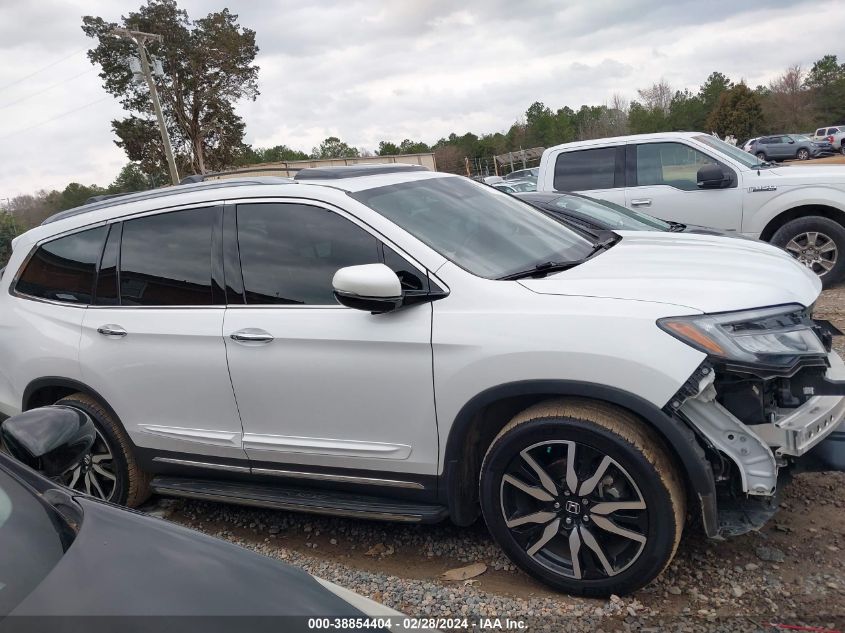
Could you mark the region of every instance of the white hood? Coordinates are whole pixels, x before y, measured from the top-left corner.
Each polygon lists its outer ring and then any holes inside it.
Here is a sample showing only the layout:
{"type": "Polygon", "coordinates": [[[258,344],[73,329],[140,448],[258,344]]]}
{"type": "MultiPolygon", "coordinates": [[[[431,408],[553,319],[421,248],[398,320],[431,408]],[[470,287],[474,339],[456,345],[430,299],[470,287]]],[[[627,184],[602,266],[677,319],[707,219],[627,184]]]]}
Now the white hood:
{"type": "Polygon", "coordinates": [[[821,290],[820,278],[779,249],[761,242],[717,236],[677,233],[619,231],[622,240],[607,251],[572,269],[543,278],[520,280],[527,289],[543,294],[604,297],[671,304],[709,313],[795,303],[807,306],[815,302],[821,290]]]}
{"type": "MultiPolygon", "coordinates": [[[[794,165],[782,166],[760,170],[759,180],[761,184],[773,184],[787,186],[832,185],[839,189],[845,186],[845,170],[839,165],[822,164],[824,165],[794,165]]],[[[755,186],[755,179],[753,178],[746,183],[750,186],[755,186]]]]}

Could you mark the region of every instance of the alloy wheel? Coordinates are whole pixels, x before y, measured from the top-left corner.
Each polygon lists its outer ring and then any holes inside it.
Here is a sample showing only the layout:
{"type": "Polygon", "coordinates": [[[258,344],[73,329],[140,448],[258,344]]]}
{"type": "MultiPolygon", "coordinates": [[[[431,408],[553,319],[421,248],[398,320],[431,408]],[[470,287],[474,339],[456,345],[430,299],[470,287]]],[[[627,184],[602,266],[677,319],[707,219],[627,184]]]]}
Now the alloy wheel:
{"type": "Polygon", "coordinates": [[[800,160],[807,160],[809,157],[809,151],[805,149],[802,149],[798,151],[797,158],[800,160]]]}
{"type": "Polygon", "coordinates": [[[641,492],[628,472],[616,461],[593,447],[573,441],[557,440],[535,444],[523,450],[511,460],[502,477],[500,488],[501,509],[506,525],[514,539],[528,556],[554,573],[578,580],[601,579],[617,575],[632,565],[640,556],[647,542],[649,512],[641,492]]]}
{"type": "Polygon", "coordinates": [[[97,436],[91,450],[83,459],[80,465],[66,472],[63,477],[65,485],[70,488],[106,500],[110,500],[116,491],[117,477],[114,470],[114,460],[111,449],[101,433],[97,430],[97,436]]]}
{"type": "Polygon", "coordinates": [[[830,271],[836,264],[838,257],[838,250],[836,244],[831,237],[823,233],[814,231],[809,231],[798,234],[794,237],[784,246],[785,250],[791,254],[800,262],[821,276],[830,271]]]}

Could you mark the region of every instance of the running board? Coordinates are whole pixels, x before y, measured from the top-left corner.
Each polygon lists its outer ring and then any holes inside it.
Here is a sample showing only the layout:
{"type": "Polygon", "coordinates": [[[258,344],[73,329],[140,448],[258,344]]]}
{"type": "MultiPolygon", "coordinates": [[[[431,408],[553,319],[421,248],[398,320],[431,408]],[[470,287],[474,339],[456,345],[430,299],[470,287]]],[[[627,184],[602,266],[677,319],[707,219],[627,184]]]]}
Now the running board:
{"type": "Polygon", "coordinates": [[[154,492],[164,495],[275,509],[307,512],[326,515],[401,522],[435,523],[447,518],[447,509],[442,506],[409,502],[351,493],[300,488],[286,486],[159,476],[152,480],[151,487],[154,492]]]}

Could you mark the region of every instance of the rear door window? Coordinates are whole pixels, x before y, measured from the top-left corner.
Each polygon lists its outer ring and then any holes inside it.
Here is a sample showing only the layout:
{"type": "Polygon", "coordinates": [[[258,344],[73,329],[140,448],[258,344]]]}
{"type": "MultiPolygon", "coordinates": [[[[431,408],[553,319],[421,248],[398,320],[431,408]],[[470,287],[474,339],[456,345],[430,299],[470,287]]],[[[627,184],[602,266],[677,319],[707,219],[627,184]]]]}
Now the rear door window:
{"type": "Polygon", "coordinates": [[[32,297],[74,304],[87,304],[91,302],[97,265],[109,227],[104,226],[79,232],[56,239],[42,245],[37,249],[27,264],[16,285],[16,291],[32,297]]]}
{"type": "Polygon", "coordinates": [[[616,171],[617,147],[603,147],[598,148],[564,152],[558,155],[555,164],[553,188],[558,191],[578,191],[608,189],[622,186],[621,182],[617,183],[616,171]]]}
{"type": "Polygon", "coordinates": [[[124,306],[200,306],[213,304],[212,281],[212,234],[217,212],[215,208],[201,208],[159,214],[126,221],[123,225],[120,260],[120,303],[124,306]]]}

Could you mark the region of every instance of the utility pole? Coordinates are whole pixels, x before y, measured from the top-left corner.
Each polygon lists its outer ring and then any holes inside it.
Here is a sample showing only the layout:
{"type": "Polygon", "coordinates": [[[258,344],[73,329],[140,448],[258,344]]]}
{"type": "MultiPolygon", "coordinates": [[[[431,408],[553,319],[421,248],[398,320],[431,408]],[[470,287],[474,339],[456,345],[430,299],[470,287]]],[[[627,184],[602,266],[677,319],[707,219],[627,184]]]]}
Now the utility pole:
{"type": "Polygon", "coordinates": [[[146,52],[145,45],[147,41],[161,41],[162,36],[123,28],[117,28],[112,31],[113,35],[132,40],[137,46],[142,71],[151,96],[159,127],[167,159],[172,185],[178,185],[180,181],[165,121],[157,91],[152,75],[146,52]]]}

